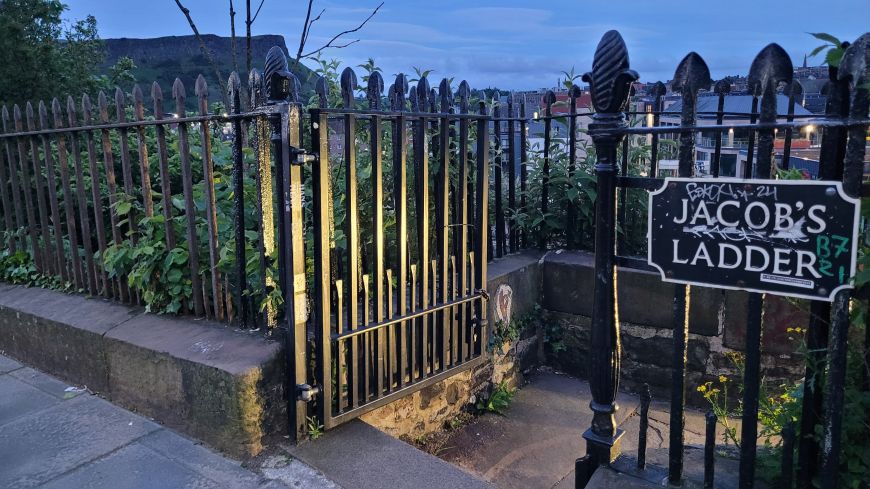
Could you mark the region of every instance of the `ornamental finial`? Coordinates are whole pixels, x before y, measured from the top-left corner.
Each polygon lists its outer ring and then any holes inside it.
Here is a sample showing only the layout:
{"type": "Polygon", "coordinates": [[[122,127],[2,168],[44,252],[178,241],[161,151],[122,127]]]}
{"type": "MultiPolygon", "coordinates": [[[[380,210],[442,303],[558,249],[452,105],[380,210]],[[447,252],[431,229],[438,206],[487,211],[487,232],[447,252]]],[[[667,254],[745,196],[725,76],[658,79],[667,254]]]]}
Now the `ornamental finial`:
{"type": "Polygon", "coordinates": [[[639,78],[638,74],[629,68],[629,61],[628,52],[623,39],[617,31],[611,30],[604,34],[596,49],[593,61],[592,71],[583,75],[583,80],[590,84],[593,105],[597,113],[612,113],[621,112],[628,101],[630,84],[639,78]]]}

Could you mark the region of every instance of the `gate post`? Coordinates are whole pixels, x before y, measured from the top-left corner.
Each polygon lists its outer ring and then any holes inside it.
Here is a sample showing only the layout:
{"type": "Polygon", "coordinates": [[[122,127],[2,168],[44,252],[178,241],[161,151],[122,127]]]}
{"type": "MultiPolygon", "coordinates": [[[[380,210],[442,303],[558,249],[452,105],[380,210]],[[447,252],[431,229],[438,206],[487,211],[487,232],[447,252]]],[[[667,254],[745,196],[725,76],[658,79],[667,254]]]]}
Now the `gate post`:
{"type": "Polygon", "coordinates": [[[583,80],[589,83],[595,112],[590,128],[590,133],[596,148],[597,160],[595,167],[597,182],[593,308],[591,328],[590,371],[590,384],[593,400],[590,404],[593,414],[592,425],[583,435],[587,443],[587,455],[576,462],[575,486],[582,489],[597,466],[610,464],[620,454],[620,440],[624,432],[617,428],[614,414],[618,408],[615,399],[617,393],[620,362],[620,346],[615,263],[615,218],[617,163],[617,147],[625,136],[619,131],[627,127],[623,111],[628,100],[631,83],[638,78],[637,73],[629,68],[629,59],[624,41],[617,31],[611,30],[604,34],[596,49],[592,71],[583,75],[583,80]]]}
{"type": "Polygon", "coordinates": [[[298,92],[299,82],[289,70],[286,56],[281,48],[276,46],[267,53],[264,70],[264,76],[268,104],[276,106],[269,117],[272,124],[278,198],[279,260],[279,275],[285,307],[286,334],[285,338],[286,378],[285,393],[288,405],[288,430],[291,442],[296,443],[304,437],[306,432],[307,400],[312,393],[307,388],[307,356],[306,327],[307,314],[302,203],[302,181],[301,164],[307,161],[300,140],[301,110],[298,92]]]}

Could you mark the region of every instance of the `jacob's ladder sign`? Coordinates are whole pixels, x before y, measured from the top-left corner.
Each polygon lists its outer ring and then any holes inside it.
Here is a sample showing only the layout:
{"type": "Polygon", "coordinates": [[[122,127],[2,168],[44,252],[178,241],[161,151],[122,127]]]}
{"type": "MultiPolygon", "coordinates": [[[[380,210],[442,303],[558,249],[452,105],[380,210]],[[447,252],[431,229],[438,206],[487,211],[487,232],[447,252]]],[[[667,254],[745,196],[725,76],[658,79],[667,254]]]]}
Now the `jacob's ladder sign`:
{"type": "Polygon", "coordinates": [[[649,194],[648,263],[660,271],[664,281],[767,293],[820,300],[831,301],[838,290],[851,286],[851,279],[855,275],[858,238],[859,200],[845,195],[839,182],[794,180],[765,180],[668,178],[660,189],[649,194]]]}

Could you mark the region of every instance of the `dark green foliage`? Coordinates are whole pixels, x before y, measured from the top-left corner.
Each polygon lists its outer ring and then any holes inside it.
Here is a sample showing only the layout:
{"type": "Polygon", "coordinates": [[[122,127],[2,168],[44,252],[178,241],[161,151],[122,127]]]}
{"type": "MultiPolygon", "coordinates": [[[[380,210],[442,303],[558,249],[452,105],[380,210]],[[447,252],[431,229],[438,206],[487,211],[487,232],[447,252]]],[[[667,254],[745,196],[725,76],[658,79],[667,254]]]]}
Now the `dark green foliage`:
{"type": "Polygon", "coordinates": [[[511,343],[519,339],[524,331],[534,325],[540,320],[541,314],[540,306],[536,304],[533,310],[507,323],[499,320],[495,322],[493,330],[489,338],[487,350],[491,353],[498,349],[500,353],[504,354],[503,348],[507,343],[511,343]]]}
{"type": "Polygon", "coordinates": [[[57,0],[4,0],[0,5],[0,99],[7,104],[49,99],[55,96],[76,95],[91,92],[97,87],[97,81],[93,74],[96,67],[103,59],[103,48],[97,32],[96,20],[92,15],[64,26],[61,17],[66,5],[57,0]]]}
{"type": "Polygon", "coordinates": [[[507,380],[504,380],[495,386],[488,398],[479,400],[476,406],[479,410],[492,412],[501,415],[505,415],[517,391],[515,388],[510,387],[507,380]]]}

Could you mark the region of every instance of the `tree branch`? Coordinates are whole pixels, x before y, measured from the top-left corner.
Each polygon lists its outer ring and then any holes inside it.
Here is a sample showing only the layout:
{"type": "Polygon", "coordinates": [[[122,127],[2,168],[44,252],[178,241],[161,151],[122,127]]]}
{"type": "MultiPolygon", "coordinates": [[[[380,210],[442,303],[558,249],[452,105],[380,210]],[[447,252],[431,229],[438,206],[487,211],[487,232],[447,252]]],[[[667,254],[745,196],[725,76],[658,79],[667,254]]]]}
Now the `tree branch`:
{"type": "Polygon", "coordinates": [[[310,18],[314,0],[309,0],[308,3],[305,20],[303,25],[303,29],[300,37],[300,41],[297,52],[296,58],[297,64],[300,59],[306,42],[307,37],[307,33],[310,26],[309,21],[310,18]]]}
{"type": "Polygon", "coordinates": [[[217,65],[211,53],[206,46],[204,41],[197,28],[190,14],[190,10],[183,5],[179,0],[174,1],[185,16],[194,34],[200,45],[200,49],[206,59],[211,66],[213,70],[221,89],[221,95],[225,106],[229,107],[228,99],[227,95],[226,82],[223,78],[217,65]]]}
{"type": "Polygon", "coordinates": [[[325,8],[321,10],[321,12],[308,24],[308,28],[307,31],[305,35],[303,44],[307,44],[309,38],[311,33],[312,28],[315,22],[319,20],[325,11],[326,10],[325,8]]]}
{"type": "Polygon", "coordinates": [[[250,23],[253,24],[256,20],[264,3],[265,0],[261,0],[259,5],[256,10],[254,16],[250,19],[250,23]]]}
{"type": "Polygon", "coordinates": [[[384,4],[382,1],[372,12],[369,16],[353,29],[346,30],[339,33],[334,36],[325,44],[319,48],[302,55],[301,57],[310,57],[328,48],[341,48],[346,47],[359,41],[359,39],[352,41],[342,45],[332,44],[344,35],[359,31],[363,27],[377,14],[379,10],[384,4]]]}

